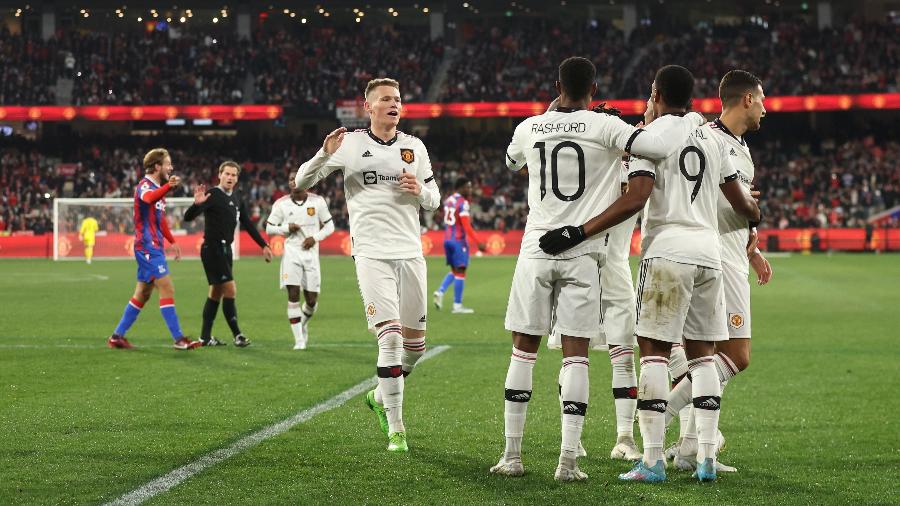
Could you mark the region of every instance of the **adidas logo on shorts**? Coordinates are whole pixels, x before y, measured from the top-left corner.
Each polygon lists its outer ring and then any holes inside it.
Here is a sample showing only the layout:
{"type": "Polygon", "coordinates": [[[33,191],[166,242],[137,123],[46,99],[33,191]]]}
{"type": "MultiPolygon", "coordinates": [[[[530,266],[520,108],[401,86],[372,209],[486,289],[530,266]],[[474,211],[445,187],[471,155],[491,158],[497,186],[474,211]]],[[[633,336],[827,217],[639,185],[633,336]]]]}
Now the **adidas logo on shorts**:
{"type": "Polygon", "coordinates": [[[564,237],[568,239],[570,238],[570,234],[569,234],[568,230],[564,230],[561,235],[564,237]]]}

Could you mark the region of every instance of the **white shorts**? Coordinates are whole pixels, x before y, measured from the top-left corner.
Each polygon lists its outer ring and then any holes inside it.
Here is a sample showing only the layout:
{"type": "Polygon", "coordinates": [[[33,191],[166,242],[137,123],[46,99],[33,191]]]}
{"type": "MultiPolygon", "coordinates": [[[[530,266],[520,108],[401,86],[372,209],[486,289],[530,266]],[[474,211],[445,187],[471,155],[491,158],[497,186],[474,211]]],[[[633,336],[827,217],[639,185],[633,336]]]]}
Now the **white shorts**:
{"type": "Polygon", "coordinates": [[[539,259],[522,257],[518,258],[511,287],[505,322],[506,329],[513,332],[540,336],[549,335],[552,327],[557,333],[574,337],[593,338],[599,335],[598,318],[600,302],[599,269],[603,255],[596,253],[568,259],[539,259]]]}
{"type": "Polygon", "coordinates": [[[427,308],[426,262],[423,257],[406,259],[384,260],[356,256],[355,261],[358,281],[369,330],[374,332],[376,325],[386,321],[399,320],[402,326],[418,330],[426,330],[427,308]]]}
{"type": "Polygon", "coordinates": [[[303,291],[320,293],[321,277],[319,259],[316,257],[303,258],[297,255],[291,255],[286,252],[281,261],[280,270],[280,287],[283,288],[287,286],[299,286],[303,291]]]}
{"type": "Polygon", "coordinates": [[[729,338],[751,338],[750,285],[748,281],[748,274],[723,263],[724,292],[729,338]]]}
{"type": "Polygon", "coordinates": [[[694,265],[675,262],[664,258],[651,258],[642,260],[639,273],[636,299],[637,317],[635,332],[638,336],[671,343],[680,343],[682,338],[699,341],[720,341],[728,339],[728,331],[726,327],[723,278],[720,270],[694,265]]]}
{"type": "Polygon", "coordinates": [[[631,270],[627,260],[624,261],[607,262],[600,272],[601,295],[600,332],[599,341],[608,345],[633,347],[637,342],[634,334],[635,322],[635,301],[631,270]]]}

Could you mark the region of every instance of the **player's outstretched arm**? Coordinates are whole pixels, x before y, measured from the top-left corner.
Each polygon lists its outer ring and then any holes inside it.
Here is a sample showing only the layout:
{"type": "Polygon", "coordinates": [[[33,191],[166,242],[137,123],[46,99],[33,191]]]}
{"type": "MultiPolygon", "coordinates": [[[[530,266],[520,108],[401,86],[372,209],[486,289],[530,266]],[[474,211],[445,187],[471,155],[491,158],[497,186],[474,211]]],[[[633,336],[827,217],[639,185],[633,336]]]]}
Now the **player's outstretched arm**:
{"type": "Polygon", "coordinates": [[[626,152],[647,158],[657,160],[664,159],[682,146],[693,131],[698,127],[706,123],[706,119],[698,113],[691,112],[681,117],[672,115],[668,115],[663,118],[659,118],[643,128],[636,128],[630,139],[626,143],[626,152]]]}
{"type": "Polygon", "coordinates": [[[556,255],[579,244],[589,237],[596,235],[615,226],[633,216],[643,208],[652,191],[654,184],[654,177],[652,172],[638,173],[633,172],[629,180],[627,193],[621,196],[609,207],[601,213],[580,226],[566,226],[545,233],[539,240],[539,246],[546,253],[556,255]]]}
{"type": "Polygon", "coordinates": [[[339,169],[343,170],[344,166],[340,156],[336,156],[342,144],[347,131],[346,128],[341,127],[328,134],[323,142],[323,146],[311,159],[301,165],[297,172],[295,179],[297,187],[303,189],[307,189],[313,186],[319,181],[334,171],[339,169]]]}

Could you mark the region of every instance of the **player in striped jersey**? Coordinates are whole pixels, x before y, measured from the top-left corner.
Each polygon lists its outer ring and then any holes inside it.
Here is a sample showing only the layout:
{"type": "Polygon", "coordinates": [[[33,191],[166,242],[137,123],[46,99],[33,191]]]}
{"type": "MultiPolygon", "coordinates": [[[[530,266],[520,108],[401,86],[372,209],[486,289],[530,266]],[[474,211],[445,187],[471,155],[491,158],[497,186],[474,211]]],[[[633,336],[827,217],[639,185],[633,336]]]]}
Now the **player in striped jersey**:
{"type": "MultiPolygon", "coordinates": [[[[748,278],[750,266],[756,272],[758,285],[767,284],[772,275],[771,266],[757,247],[755,224],[734,211],[721,194],[718,206],[718,222],[722,254],[722,267],[729,339],[716,343],[715,365],[723,388],[732,377],[747,368],[750,362],[750,290],[748,278]]],[[[751,73],[740,70],[733,70],[725,74],[720,83],[719,92],[723,110],[719,118],[710,124],[713,133],[726,144],[729,157],[738,174],[738,179],[744,192],[751,195],[751,185],[754,175],[754,164],[747,144],[743,136],[746,132],[759,130],[761,121],[765,114],[764,95],[761,81],[751,73]]],[[[696,465],[697,439],[689,405],[692,385],[685,366],[680,370],[671,370],[673,378],[682,377],[670,394],[666,416],[668,424],[678,414],[681,418],[680,436],[676,451],[667,452],[679,469],[693,469],[696,465]]],[[[718,463],[718,470],[733,472],[737,469],[718,463]]],[[[683,348],[673,349],[673,360],[676,354],[684,355],[683,348]]],[[[686,363],[683,358],[677,362],[686,363]]]]}
{"type": "Polygon", "coordinates": [[[146,154],[143,161],[145,175],[134,192],[134,217],[135,225],[134,254],[138,264],[137,283],[133,296],[126,306],[120,322],[107,342],[110,348],[133,348],[124,335],[134,322],[155,288],[160,292],[160,310],[174,341],[174,349],[187,350],[200,346],[200,341],[192,341],[183,336],[175,308],[174,297],[174,285],[170,276],[164,248],[164,239],[170,243],[176,260],[180,260],[181,252],[172,235],[165,214],[165,197],[168,192],[180,185],[180,177],[172,175],[173,166],[168,151],[157,147],[146,154]]]}
{"type": "Polygon", "coordinates": [[[484,244],[478,242],[475,232],[471,225],[469,201],[473,191],[473,184],[468,178],[462,177],[457,180],[455,187],[456,192],[446,199],[443,207],[445,231],[444,246],[446,260],[451,270],[445,277],[441,285],[433,294],[433,301],[437,309],[442,309],[443,295],[452,283],[454,291],[454,303],[452,312],[460,314],[472,314],[474,310],[463,306],[462,302],[465,279],[469,260],[469,242],[476,245],[480,251],[484,249],[484,244]]]}

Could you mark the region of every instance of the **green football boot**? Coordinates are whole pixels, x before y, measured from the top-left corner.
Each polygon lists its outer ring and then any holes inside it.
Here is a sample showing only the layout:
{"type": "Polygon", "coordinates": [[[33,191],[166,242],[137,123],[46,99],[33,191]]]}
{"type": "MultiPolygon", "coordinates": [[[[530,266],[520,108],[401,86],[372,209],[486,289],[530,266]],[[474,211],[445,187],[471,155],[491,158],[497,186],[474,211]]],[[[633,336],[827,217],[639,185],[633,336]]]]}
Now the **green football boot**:
{"type": "Polygon", "coordinates": [[[406,436],[405,432],[394,432],[389,435],[389,444],[387,448],[390,452],[402,453],[406,453],[409,451],[407,443],[406,436]]]}
{"type": "Polygon", "coordinates": [[[381,430],[386,435],[388,435],[388,423],[384,408],[375,401],[375,389],[368,391],[365,397],[365,402],[369,409],[373,411],[378,418],[381,430]]]}

